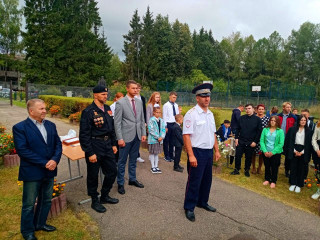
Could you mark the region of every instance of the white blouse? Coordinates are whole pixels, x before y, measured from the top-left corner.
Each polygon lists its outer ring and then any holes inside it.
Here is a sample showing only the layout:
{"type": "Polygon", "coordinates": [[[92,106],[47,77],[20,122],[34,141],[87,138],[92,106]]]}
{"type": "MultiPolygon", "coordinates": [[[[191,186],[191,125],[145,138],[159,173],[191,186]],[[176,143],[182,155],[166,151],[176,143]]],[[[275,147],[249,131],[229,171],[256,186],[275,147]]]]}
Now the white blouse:
{"type": "MultiPolygon", "coordinates": [[[[305,129],[303,129],[300,133],[299,129],[297,133],[296,132],[295,144],[304,145],[305,143],[305,129]]],[[[304,150],[300,153],[304,154],[304,150]]],[[[298,152],[295,150],[294,148],[294,152],[298,152]]]]}

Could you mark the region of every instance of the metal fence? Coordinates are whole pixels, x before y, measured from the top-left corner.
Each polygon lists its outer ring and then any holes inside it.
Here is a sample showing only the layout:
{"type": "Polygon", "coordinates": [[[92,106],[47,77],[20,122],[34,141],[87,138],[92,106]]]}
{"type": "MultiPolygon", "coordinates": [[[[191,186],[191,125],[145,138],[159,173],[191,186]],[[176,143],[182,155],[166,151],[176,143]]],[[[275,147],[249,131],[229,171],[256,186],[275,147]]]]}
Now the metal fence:
{"type": "MultiPolygon", "coordinates": [[[[243,80],[234,82],[228,81],[225,91],[215,91],[215,87],[213,90],[211,96],[211,106],[226,108],[232,108],[237,106],[240,104],[246,104],[248,103],[257,104],[264,103],[269,109],[273,106],[281,106],[283,102],[288,101],[292,103],[294,107],[302,108],[303,107],[309,107],[317,104],[316,91],[316,87],[309,85],[298,85],[282,82],[278,80],[268,80],[258,81],[243,80]],[[252,86],[261,86],[261,91],[259,92],[252,91],[252,86]]],[[[195,103],[194,96],[192,96],[191,91],[195,85],[189,84],[182,84],[178,82],[169,82],[159,81],[157,84],[157,90],[167,92],[174,91],[178,92],[178,103],[185,105],[189,105],[195,103]]]]}
{"type": "MultiPolygon", "coordinates": [[[[233,108],[241,104],[245,104],[250,103],[255,104],[264,103],[269,110],[273,106],[281,106],[284,101],[288,101],[292,103],[294,107],[302,108],[305,107],[309,107],[317,104],[315,87],[306,85],[300,86],[284,83],[275,80],[271,80],[268,82],[262,82],[261,92],[252,92],[251,89],[252,84],[248,81],[242,81],[238,83],[229,83],[226,91],[222,92],[212,91],[211,98],[211,106],[225,108],[233,108]]],[[[36,98],[40,95],[45,95],[70,96],[77,97],[92,98],[92,87],[86,87],[61,86],[51,85],[46,85],[30,83],[25,87],[20,86],[17,82],[13,82],[13,96],[14,100],[25,99],[24,93],[27,89],[29,99],[36,98]]],[[[196,102],[195,98],[191,91],[194,86],[190,84],[183,84],[183,86],[178,83],[166,82],[161,82],[159,81],[157,85],[159,93],[161,94],[162,104],[169,100],[169,91],[176,91],[178,94],[177,103],[180,105],[194,105],[196,102]]],[[[115,95],[119,91],[124,91],[123,87],[116,88],[114,85],[109,93],[108,100],[112,101],[115,95]]],[[[146,91],[142,90],[141,94],[148,100],[153,91],[146,91]]],[[[7,89],[4,91],[0,91],[0,97],[10,97],[7,93],[7,89]]],[[[4,86],[4,82],[0,82],[0,86],[4,86]]]]}

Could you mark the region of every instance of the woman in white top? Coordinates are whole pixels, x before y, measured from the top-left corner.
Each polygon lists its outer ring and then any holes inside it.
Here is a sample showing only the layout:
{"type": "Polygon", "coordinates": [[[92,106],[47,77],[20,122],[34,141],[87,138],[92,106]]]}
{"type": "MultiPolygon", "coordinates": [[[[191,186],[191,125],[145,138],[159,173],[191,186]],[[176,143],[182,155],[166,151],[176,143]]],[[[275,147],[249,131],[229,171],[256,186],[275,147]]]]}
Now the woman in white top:
{"type": "Polygon", "coordinates": [[[120,100],[123,96],[124,98],[124,96],[121,92],[117,92],[117,95],[116,93],[114,100],[113,98],[113,103],[110,107],[112,112],[112,116],[114,116],[116,104],[116,101],[120,100]]]}
{"type": "Polygon", "coordinates": [[[297,121],[297,124],[289,129],[286,136],[287,146],[287,151],[288,157],[291,161],[290,170],[290,177],[289,181],[291,186],[289,188],[290,191],[294,191],[297,193],[299,193],[304,185],[304,164],[310,160],[311,154],[311,146],[312,130],[307,127],[307,119],[304,115],[300,115],[297,121]]]}
{"type": "Polygon", "coordinates": [[[148,124],[150,119],[153,115],[153,109],[155,104],[158,104],[160,107],[161,109],[161,96],[159,92],[153,92],[147,104],[146,113],[146,120],[148,121],[146,121],[148,124]]]}

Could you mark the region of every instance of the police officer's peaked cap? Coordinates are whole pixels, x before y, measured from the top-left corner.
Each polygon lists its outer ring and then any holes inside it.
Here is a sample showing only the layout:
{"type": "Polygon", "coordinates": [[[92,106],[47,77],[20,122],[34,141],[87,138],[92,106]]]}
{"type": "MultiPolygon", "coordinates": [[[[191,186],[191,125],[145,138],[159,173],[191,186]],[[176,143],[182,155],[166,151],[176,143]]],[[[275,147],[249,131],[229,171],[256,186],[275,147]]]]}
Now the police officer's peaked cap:
{"type": "Polygon", "coordinates": [[[98,85],[93,88],[93,93],[97,93],[108,92],[108,88],[105,88],[107,87],[100,85],[98,85]]]}
{"type": "Polygon", "coordinates": [[[209,83],[206,83],[199,85],[193,88],[192,93],[197,95],[198,96],[210,96],[211,94],[211,90],[213,89],[213,85],[209,83]]]}

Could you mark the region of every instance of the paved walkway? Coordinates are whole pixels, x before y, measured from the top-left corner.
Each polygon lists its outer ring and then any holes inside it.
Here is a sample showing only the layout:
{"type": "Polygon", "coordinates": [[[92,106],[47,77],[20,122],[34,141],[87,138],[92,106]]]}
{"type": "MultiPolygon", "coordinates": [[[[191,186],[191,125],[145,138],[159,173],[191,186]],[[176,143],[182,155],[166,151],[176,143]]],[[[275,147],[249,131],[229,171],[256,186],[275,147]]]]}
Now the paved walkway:
{"type": "MultiPolygon", "coordinates": [[[[201,209],[195,208],[196,222],[190,222],[184,217],[183,203],[185,186],[187,178],[186,172],[182,173],[172,172],[172,163],[168,163],[161,159],[159,165],[163,172],[162,174],[153,175],[150,171],[150,162],[138,163],[137,172],[137,178],[145,185],[145,189],[139,189],[132,186],[125,185],[126,195],[117,194],[117,185],[115,184],[110,195],[119,198],[120,202],[116,205],[106,205],[107,213],[99,214],[92,210],[89,203],[78,206],[79,201],[87,198],[86,191],[86,177],[66,184],[66,190],[69,202],[75,210],[83,209],[99,223],[102,239],[200,239],[275,239],[320,240],[320,217],[293,208],[255,193],[214,178],[209,202],[219,210],[214,214],[201,209]]],[[[9,128],[27,117],[26,110],[18,107],[12,107],[0,100],[0,123],[4,124],[9,128]]],[[[60,135],[65,135],[71,128],[78,131],[78,126],[56,119],[49,119],[56,123],[60,135]]],[[[68,177],[68,170],[67,159],[63,157],[59,165],[58,182],[68,177]]],[[[82,174],[86,175],[85,160],[80,160],[82,174]]],[[[147,159],[147,152],[141,150],[142,158],[147,159]]],[[[76,175],[76,163],[72,163],[73,174],[76,175]]]]}

